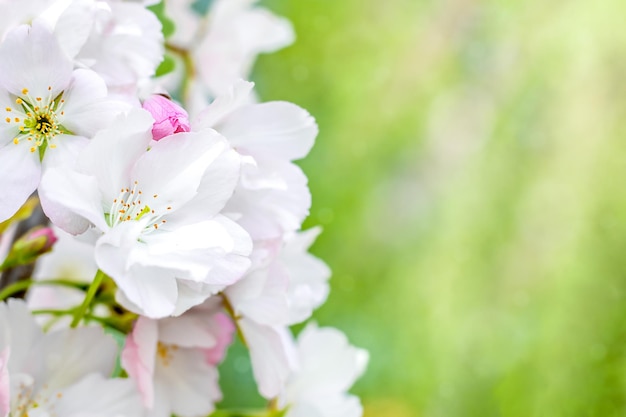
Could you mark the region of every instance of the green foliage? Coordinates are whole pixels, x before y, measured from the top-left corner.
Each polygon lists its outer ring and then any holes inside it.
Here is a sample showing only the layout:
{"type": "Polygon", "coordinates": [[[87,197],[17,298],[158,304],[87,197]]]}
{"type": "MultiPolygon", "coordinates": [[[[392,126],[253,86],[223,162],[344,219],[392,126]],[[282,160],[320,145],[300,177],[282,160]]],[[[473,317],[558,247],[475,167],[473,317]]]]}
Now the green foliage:
{"type": "Polygon", "coordinates": [[[152,11],[157,17],[161,23],[162,27],[163,35],[165,39],[169,38],[175,31],[175,24],[170,18],[166,16],[165,11],[165,0],[164,0],[154,5],[147,8],[152,11]]]}
{"type": "Polygon", "coordinates": [[[171,72],[175,69],[175,62],[174,58],[167,54],[164,57],[164,59],[157,68],[156,71],[155,76],[159,77],[167,74],[171,72]]]}
{"type": "Polygon", "coordinates": [[[310,180],[314,204],[307,225],[322,224],[325,229],[313,251],[329,263],[334,273],[329,301],[315,315],[321,325],[334,325],[346,331],[352,343],[370,349],[371,361],[368,372],[353,391],[363,396],[367,417],[450,416],[619,416],[626,406],[626,228],[625,97],[622,76],[626,63],[626,31],[621,21],[626,5],[616,0],[597,3],[580,0],[562,2],[481,0],[476,2],[409,0],[377,1],[275,0],[264,3],[293,21],[299,39],[293,47],[261,58],[255,75],[262,99],[290,100],[308,109],[319,121],[320,135],[310,156],[301,163],[310,180]]]}

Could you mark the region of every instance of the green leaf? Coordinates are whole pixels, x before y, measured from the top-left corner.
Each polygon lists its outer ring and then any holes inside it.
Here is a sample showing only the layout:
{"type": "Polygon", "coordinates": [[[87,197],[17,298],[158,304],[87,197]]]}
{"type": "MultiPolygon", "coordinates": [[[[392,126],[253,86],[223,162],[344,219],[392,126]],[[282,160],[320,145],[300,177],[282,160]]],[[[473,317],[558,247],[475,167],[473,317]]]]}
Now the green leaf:
{"type": "Polygon", "coordinates": [[[173,71],[175,67],[175,62],[174,58],[169,55],[164,55],[164,59],[156,70],[155,76],[159,77],[169,73],[173,71]]]}
{"type": "Polygon", "coordinates": [[[166,16],[165,11],[165,5],[164,1],[159,2],[159,3],[147,8],[150,10],[157,16],[162,25],[162,30],[163,34],[166,39],[170,37],[175,31],[175,24],[170,18],[166,16]]]}

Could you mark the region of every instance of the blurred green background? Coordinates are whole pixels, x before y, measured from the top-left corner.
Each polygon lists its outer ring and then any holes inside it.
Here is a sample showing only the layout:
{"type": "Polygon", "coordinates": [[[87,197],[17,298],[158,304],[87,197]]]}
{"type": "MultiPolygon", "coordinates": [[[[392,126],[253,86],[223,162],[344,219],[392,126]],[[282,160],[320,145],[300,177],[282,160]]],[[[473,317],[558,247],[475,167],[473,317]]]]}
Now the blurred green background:
{"type": "Polygon", "coordinates": [[[623,1],[555,0],[438,0],[267,0],[262,3],[293,22],[299,39],[292,47],[259,59],[254,75],[262,100],[290,100],[309,110],[317,119],[321,131],[313,152],[300,164],[308,174],[314,202],[306,227],[321,224],[325,230],[312,250],[333,268],[332,291],[327,303],[314,316],[320,324],[342,328],[353,343],[371,351],[370,369],[352,391],[363,398],[367,417],[448,416],[626,416],[626,84],[626,5],[623,1]]]}

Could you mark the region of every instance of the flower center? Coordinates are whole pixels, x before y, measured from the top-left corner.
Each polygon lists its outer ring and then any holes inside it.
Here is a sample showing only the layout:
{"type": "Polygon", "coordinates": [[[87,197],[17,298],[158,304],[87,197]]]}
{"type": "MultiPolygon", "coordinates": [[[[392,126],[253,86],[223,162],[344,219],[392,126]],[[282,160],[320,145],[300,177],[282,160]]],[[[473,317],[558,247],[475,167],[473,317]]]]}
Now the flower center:
{"type": "Polygon", "coordinates": [[[178,350],[178,346],[174,345],[168,345],[163,343],[159,341],[157,345],[157,354],[158,358],[165,367],[169,366],[173,359],[173,353],[178,350]]]}
{"type": "MultiPolygon", "coordinates": [[[[105,217],[109,226],[114,227],[122,222],[142,220],[146,222],[146,226],[147,232],[158,229],[160,225],[166,223],[166,219],[162,219],[162,215],[157,213],[146,204],[143,192],[138,187],[138,182],[134,181],[133,188],[122,188],[117,198],[113,200],[109,213],[105,213],[105,217]]],[[[157,199],[159,195],[155,194],[145,198],[149,199],[157,199]]],[[[171,210],[170,206],[167,210],[171,210]]]]}
{"type": "MultiPolygon", "coordinates": [[[[16,391],[12,392],[13,401],[11,401],[11,410],[9,415],[17,417],[28,417],[30,412],[36,409],[44,408],[37,414],[43,414],[54,417],[58,416],[55,410],[56,406],[56,401],[62,398],[63,393],[51,391],[45,383],[41,388],[35,393],[33,380],[26,382],[20,382],[16,391]]],[[[23,375],[19,375],[17,379],[22,379],[23,375]]]]}
{"type": "Polygon", "coordinates": [[[16,126],[17,130],[16,135],[12,142],[17,145],[25,140],[30,144],[29,152],[34,152],[39,149],[41,158],[47,147],[53,149],[57,146],[52,141],[58,135],[64,133],[69,133],[59,122],[59,116],[64,116],[63,108],[65,101],[62,93],[53,98],[51,91],[52,87],[48,86],[49,93],[47,97],[33,97],[29,94],[29,90],[25,88],[21,91],[21,95],[15,98],[16,107],[5,107],[6,115],[5,121],[16,126]]]}

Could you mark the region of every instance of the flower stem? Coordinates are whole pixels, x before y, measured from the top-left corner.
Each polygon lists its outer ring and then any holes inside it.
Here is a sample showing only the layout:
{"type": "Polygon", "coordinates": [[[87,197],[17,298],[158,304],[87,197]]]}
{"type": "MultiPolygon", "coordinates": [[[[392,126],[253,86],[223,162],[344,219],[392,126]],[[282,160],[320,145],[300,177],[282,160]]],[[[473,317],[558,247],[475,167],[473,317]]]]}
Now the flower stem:
{"type": "Polygon", "coordinates": [[[64,310],[46,309],[33,310],[30,312],[34,315],[52,315],[57,317],[65,315],[74,315],[76,311],[76,307],[71,309],[64,310]]]}
{"type": "Polygon", "coordinates": [[[185,70],[185,76],[182,80],[182,85],[180,86],[181,94],[181,98],[184,103],[188,102],[189,96],[189,80],[195,78],[195,69],[193,59],[189,50],[167,43],[166,44],[166,50],[175,55],[179,56],[183,62],[185,70]]]}
{"type": "Polygon", "coordinates": [[[248,349],[248,345],[243,333],[238,323],[239,317],[235,312],[234,308],[225,294],[221,292],[221,296],[223,300],[223,304],[225,309],[229,314],[232,318],[235,325],[239,337],[244,346],[248,349]]]}
{"type": "Polygon", "coordinates": [[[23,281],[19,281],[9,285],[3,289],[0,293],[0,300],[4,300],[10,296],[25,290],[29,288],[33,284],[33,280],[25,280],[23,281]]]}
{"type": "Polygon", "coordinates": [[[33,285],[40,285],[44,286],[48,285],[53,286],[61,286],[73,288],[84,291],[87,289],[87,285],[68,280],[56,279],[58,280],[32,280],[28,279],[30,280],[25,280],[16,282],[6,287],[0,291],[0,301],[4,300],[12,295],[28,289],[33,285]]]}
{"type": "Polygon", "coordinates": [[[77,327],[80,322],[84,317],[87,311],[91,305],[93,299],[100,285],[105,278],[106,274],[100,270],[98,270],[93,280],[88,289],[82,304],[75,310],[74,317],[71,323],[71,327],[73,328],[77,327]]]}

